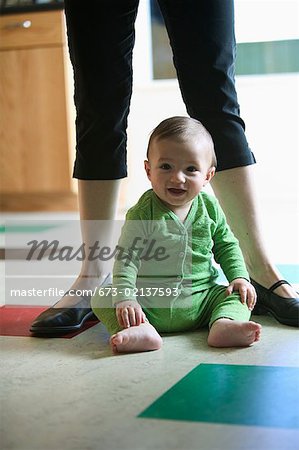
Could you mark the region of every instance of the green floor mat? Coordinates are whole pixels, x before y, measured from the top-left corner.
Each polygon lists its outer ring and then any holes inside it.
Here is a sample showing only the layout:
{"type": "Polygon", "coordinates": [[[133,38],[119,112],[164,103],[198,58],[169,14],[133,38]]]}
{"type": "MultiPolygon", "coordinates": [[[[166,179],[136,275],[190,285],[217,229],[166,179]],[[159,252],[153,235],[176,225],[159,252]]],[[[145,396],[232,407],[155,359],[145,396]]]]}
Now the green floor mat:
{"type": "Polygon", "coordinates": [[[138,417],[198,422],[203,422],[251,426],[283,428],[299,428],[299,368],[289,367],[256,366],[242,365],[200,364],[140,414],[138,417]]]}

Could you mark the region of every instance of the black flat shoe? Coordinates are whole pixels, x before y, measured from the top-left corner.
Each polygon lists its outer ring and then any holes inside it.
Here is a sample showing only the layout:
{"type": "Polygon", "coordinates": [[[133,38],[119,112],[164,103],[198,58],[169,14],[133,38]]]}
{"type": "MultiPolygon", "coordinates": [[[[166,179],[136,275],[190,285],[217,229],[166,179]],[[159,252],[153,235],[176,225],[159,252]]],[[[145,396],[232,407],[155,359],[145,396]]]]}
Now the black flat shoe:
{"type": "MultiPolygon", "coordinates": [[[[72,308],[58,308],[50,307],[38,316],[31,325],[30,330],[34,335],[53,336],[61,335],[80,330],[86,321],[93,320],[98,320],[96,316],[93,313],[91,308],[74,307],[72,308]]],[[[104,286],[111,283],[111,275],[109,274],[101,285],[104,286]]],[[[90,303],[91,295],[87,295],[85,296],[78,296],[83,300],[90,303]]],[[[64,294],[67,295],[68,291],[64,294]]]]}
{"type": "Polygon", "coordinates": [[[272,316],[278,321],[283,324],[295,327],[299,327],[299,298],[285,298],[278,295],[273,292],[276,288],[284,284],[291,285],[285,280],[281,280],[272,285],[269,289],[265,288],[251,278],[251,282],[255,289],[257,294],[257,302],[252,313],[256,315],[270,314],[272,316]]]}

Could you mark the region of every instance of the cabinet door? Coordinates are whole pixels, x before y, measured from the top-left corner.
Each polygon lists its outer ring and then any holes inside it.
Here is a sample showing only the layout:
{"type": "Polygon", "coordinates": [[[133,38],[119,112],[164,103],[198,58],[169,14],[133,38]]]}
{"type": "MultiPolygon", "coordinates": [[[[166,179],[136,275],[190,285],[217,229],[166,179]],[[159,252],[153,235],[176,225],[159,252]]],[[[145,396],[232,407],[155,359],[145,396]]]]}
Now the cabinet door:
{"type": "Polygon", "coordinates": [[[1,127],[3,127],[1,143],[1,192],[53,192],[70,190],[70,184],[71,180],[67,131],[65,85],[62,47],[45,47],[43,48],[31,48],[1,51],[1,73],[0,77],[1,93],[1,127]]]}
{"type": "Polygon", "coordinates": [[[1,91],[1,122],[3,129],[1,142],[2,165],[1,192],[50,192],[70,190],[70,170],[66,115],[66,105],[64,87],[65,83],[63,61],[63,51],[61,47],[26,49],[1,51],[1,73],[0,77],[1,91]]]}
{"type": "Polygon", "coordinates": [[[29,16],[25,15],[6,16],[0,17],[1,32],[0,71],[1,137],[0,192],[14,194],[71,192],[71,174],[69,148],[69,134],[66,105],[65,48],[65,33],[63,23],[63,15],[61,11],[41,13],[33,13],[29,16]],[[30,21],[30,28],[25,28],[21,25],[30,21]]]}

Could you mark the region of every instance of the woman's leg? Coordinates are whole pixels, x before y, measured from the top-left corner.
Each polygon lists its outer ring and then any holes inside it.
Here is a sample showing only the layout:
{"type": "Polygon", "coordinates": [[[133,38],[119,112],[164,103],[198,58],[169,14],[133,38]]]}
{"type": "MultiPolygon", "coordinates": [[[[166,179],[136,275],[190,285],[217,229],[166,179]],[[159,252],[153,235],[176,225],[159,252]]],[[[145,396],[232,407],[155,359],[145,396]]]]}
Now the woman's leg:
{"type": "MultiPolygon", "coordinates": [[[[261,285],[268,288],[283,277],[273,264],[268,249],[266,248],[261,221],[262,216],[260,212],[254,178],[254,166],[248,166],[235,168],[218,172],[211,183],[214,191],[220,203],[226,214],[228,222],[239,241],[250,276],[261,285]]],[[[291,286],[284,284],[276,289],[275,293],[284,297],[296,297],[296,292],[291,286]]]]}
{"type": "Polygon", "coordinates": [[[254,192],[253,170],[251,166],[256,161],[246,140],[244,123],[239,114],[239,106],[235,89],[234,74],[236,47],[234,31],[234,0],[207,0],[182,2],[178,0],[158,0],[164,16],[174,56],[174,61],[183,98],[189,115],[201,121],[213,136],[218,164],[218,172],[214,180],[213,185],[234,232],[239,239],[252,278],[261,283],[259,289],[257,307],[261,306],[276,317],[280,322],[298,327],[298,318],[299,302],[293,289],[286,284],[277,288],[274,293],[267,289],[282,278],[271,261],[263,240],[258,213],[257,201],[254,192]]]}
{"type": "MultiPolygon", "coordinates": [[[[78,186],[80,218],[82,241],[86,248],[91,247],[98,241],[100,247],[108,246],[112,238],[111,234],[113,230],[111,223],[115,217],[118,201],[118,196],[120,184],[120,180],[78,180],[78,186]]],[[[107,268],[107,262],[105,263],[99,259],[90,262],[86,257],[82,264],[81,271],[77,279],[71,287],[72,290],[93,290],[104,281],[109,271],[107,268]]],[[[66,295],[53,307],[58,308],[76,306],[89,307],[89,304],[83,305],[79,297],[66,295]]]]}
{"type": "MultiPolygon", "coordinates": [[[[134,42],[134,25],[137,12],[138,0],[129,0],[125,2],[118,0],[89,0],[83,8],[81,0],[65,0],[65,8],[69,46],[75,81],[76,129],[77,150],[73,175],[78,179],[79,206],[82,238],[86,248],[99,241],[99,245],[108,245],[111,237],[112,228],[108,221],[114,219],[117,207],[120,179],[126,176],[126,128],[132,90],[132,54],[134,42]]],[[[93,288],[102,281],[107,274],[107,270],[102,261],[90,261],[86,258],[82,265],[81,272],[72,289],[93,288]]],[[[55,307],[68,306],[76,301],[67,295],[55,307]]]]}
{"type": "MultiPolygon", "coordinates": [[[[94,292],[95,288],[102,283],[107,275],[107,264],[100,260],[90,261],[85,258],[79,275],[71,287],[72,295],[67,294],[63,297],[52,307],[43,312],[35,319],[31,325],[30,331],[36,335],[42,335],[53,336],[70,332],[74,332],[82,327],[85,321],[93,316],[90,306],[91,294],[82,295],[82,290],[87,291],[94,292]],[[76,290],[78,295],[74,295],[76,290]]],[[[111,222],[114,217],[117,203],[120,180],[79,180],[79,203],[80,211],[82,240],[86,249],[97,241],[99,246],[109,246],[112,231],[111,222]]]]}
{"type": "MultiPolygon", "coordinates": [[[[76,116],[76,157],[74,169],[74,177],[79,179],[79,205],[83,243],[87,246],[97,241],[107,244],[111,236],[111,226],[106,229],[104,221],[114,219],[119,188],[119,180],[127,175],[126,158],[126,146],[127,140],[126,129],[132,91],[132,53],[135,39],[134,27],[139,0],[90,0],[83,4],[81,0],[65,0],[65,8],[70,56],[74,71],[76,116]]],[[[90,305],[90,296],[80,297],[67,295],[51,308],[40,315],[32,324],[31,331],[35,333],[50,333],[54,334],[79,328],[91,314],[90,305]]],[[[93,262],[86,259],[83,263],[80,275],[71,288],[76,289],[91,289],[102,281],[106,273],[106,269],[101,261],[93,262]]]]}

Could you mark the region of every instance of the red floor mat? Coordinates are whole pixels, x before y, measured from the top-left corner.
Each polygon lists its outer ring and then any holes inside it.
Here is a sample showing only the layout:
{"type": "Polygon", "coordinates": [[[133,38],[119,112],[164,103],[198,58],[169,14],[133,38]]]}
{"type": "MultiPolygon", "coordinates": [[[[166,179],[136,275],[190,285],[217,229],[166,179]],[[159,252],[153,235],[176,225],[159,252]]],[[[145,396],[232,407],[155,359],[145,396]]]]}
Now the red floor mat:
{"type": "MultiPolygon", "coordinates": [[[[0,308],[0,335],[5,336],[14,336],[33,337],[29,330],[32,322],[40,313],[48,308],[44,306],[35,306],[5,305],[0,308]]],[[[89,321],[78,331],[57,337],[62,338],[68,339],[73,337],[79,334],[98,323],[98,321],[89,321]]]]}

